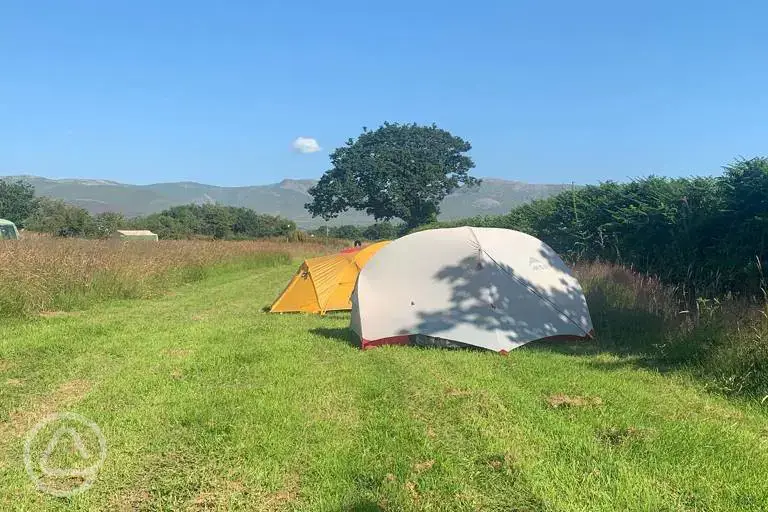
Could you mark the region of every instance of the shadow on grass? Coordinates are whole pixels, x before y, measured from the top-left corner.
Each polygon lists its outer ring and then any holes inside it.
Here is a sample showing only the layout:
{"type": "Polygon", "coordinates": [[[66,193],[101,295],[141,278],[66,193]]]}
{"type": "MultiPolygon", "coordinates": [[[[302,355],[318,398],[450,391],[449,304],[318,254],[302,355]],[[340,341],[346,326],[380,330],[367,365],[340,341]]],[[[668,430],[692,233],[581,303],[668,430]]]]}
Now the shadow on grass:
{"type": "Polygon", "coordinates": [[[346,512],[379,512],[385,510],[373,501],[368,500],[364,500],[348,506],[342,509],[346,512]]]}
{"type": "MultiPolygon", "coordinates": [[[[723,335],[714,324],[685,326],[683,321],[674,314],[677,310],[670,297],[661,298],[646,291],[627,293],[626,277],[612,274],[605,279],[585,279],[586,297],[596,334],[593,340],[577,340],[545,339],[529,343],[516,350],[548,351],[576,357],[590,357],[603,353],[619,356],[621,360],[613,361],[589,360],[590,365],[601,370],[617,370],[629,367],[650,369],[665,372],[700,361],[708,347],[712,347],[714,342],[707,343],[707,339],[717,339],[723,335]]],[[[321,327],[308,330],[313,334],[357,348],[361,345],[358,336],[348,327],[321,327]]],[[[485,349],[422,335],[412,335],[410,346],[425,348],[480,351],[485,349]]]]}
{"type": "Polygon", "coordinates": [[[322,327],[318,328],[309,329],[309,332],[315,335],[323,337],[334,341],[343,343],[358,348],[360,347],[360,341],[356,334],[349,328],[331,328],[322,327]]]}
{"type": "MultiPolygon", "coordinates": [[[[572,356],[592,356],[603,353],[619,356],[621,360],[608,362],[596,360],[590,361],[590,365],[603,370],[615,370],[629,367],[659,370],[669,370],[673,365],[664,360],[671,355],[669,342],[673,338],[676,345],[688,344],[681,338],[694,332],[684,333],[678,321],[671,321],[668,314],[662,310],[656,310],[644,301],[630,300],[626,297],[621,297],[618,289],[611,289],[613,283],[607,287],[604,282],[592,283],[587,282],[585,295],[588,303],[595,331],[595,338],[591,340],[541,340],[527,344],[523,349],[550,351],[572,356]]],[[[695,359],[696,355],[691,350],[684,354],[680,353],[673,358],[678,365],[684,365],[695,359]]]]}
{"type": "Polygon", "coordinates": [[[612,371],[628,368],[649,369],[663,373],[679,370],[689,372],[702,380],[709,390],[729,395],[764,397],[768,394],[768,318],[764,313],[765,306],[745,299],[728,298],[722,301],[699,299],[687,307],[675,289],[662,285],[658,280],[637,274],[621,267],[602,264],[590,264],[576,271],[584,287],[597,338],[586,342],[535,342],[525,346],[526,350],[544,350],[574,356],[592,356],[603,353],[619,356],[619,360],[609,361],[592,358],[587,363],[596,369],[612,371]]]}
{"type": "MultiPolygon", "coordinates": [[[[482,348],[474,346],[433,337],[417,335],[411,335],[409,343],[403,347],[417,347],[423,349],[444,349],[470,351],[482,352],[487,350],[482,348]]],[[[361,347],[359,337],[349,328],[315,328],[308,331],[311,333],[329,339],[359,348],[361,347]]]]}
{"type": "MultiPolygon", "coordinates": [[[[684,300],[675,288],[664,285],[658,280],[615,265],[594,263],[577,266],[575,273],[582,286],[595,332],[595,338],[588,341],[543,340],[530,343],[518,349],[553,352],[587,359],[586,363],[597,369],[611,371],[627,368],[649,369],[663,373],[678,370],[690,372],[704,381],[708,389],[726,394],[765,397],[768,393],[768,312],[766,304],[731,298],[720,301],[684,300]],[[621,358],[615,362],[593,357],[598,354],[610,354],[621,358]]],[[[479,303],[469,307],[464,299],[479,296],[484,280],[472,275],[471,270],[450,268],[437,276],[450,281],[455,291],[452,301],[456,304],[449,312],[422,316],[420,325],[413,326],[410,332],[428,331],[442,332],[457,324],[471,322],[482,328],[499,330],[505,333],[517,331],[530,335],[541,335],[525,322],[532,316],[518,307],[515,295],[494,297],[493,301],[504,315],[488,314],[479,303]]],[[[357,336],[347,328],[317,328],[310,332],[359,348],[357,336]]],[[[567,310],[576,317],[585,314],[574,301],[572,289],[554,296],[541,289],[540,294],[559,304],[571,304],[567,310]]]]}

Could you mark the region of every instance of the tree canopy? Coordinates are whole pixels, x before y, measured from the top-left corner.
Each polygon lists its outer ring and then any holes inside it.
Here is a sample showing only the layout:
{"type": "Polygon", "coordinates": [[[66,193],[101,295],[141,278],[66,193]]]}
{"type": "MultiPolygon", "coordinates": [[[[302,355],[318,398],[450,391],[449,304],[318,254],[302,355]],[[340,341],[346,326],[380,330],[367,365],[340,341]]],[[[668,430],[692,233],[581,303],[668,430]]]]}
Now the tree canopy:
{"type": "Polygon", "coordinates": [[[35,196],[35,192],[34,187],[30,184],[20,180],[16,181],[0,180],[0,217],[12,221],[19,227],[23,227],[25,221],[36,209],[38,205],[35,196]]]}
{"type": "Polygon", "coordinates": [[[200,205],[191,204],[172,207],[159,213],[132,220],[130,224],[133,228],[153,230],[160,238],[171,239],[180,239],[201,236],[219,239],[249,239],[288,235],[296,230],[295,223],[283,217],[257,213],[248,208],[209,204],[200,205]]]}
{"type": "Polygon", "coordinates": [[[127,218],[119,212],[105,212],[93,215],[86,209],[59,200],[46,197],[36,197],[34,187],[23,181],[0,180],[0,218],[11,220],[18,226],[34,231],[65,237],[108,238],[119,229],[149,229],[166,239],[178,239],[198,237],[221,239],[250,239],[292,235],[296,230],[296,223],[282,217],[258,213],[248,208],[209,204],[200,205],[194,204],[176,206],[155,214],[136,218],[127,218]]]}
{"type": "Polygon", "coordinates": [[[345,146],[335,150],[330,156],[333,167],[322,176],[318,184],[308,191],[314,200],[305,206],[311,214],[328,220],[349,209],[363,210],[378,220],[402,219],[408,226],[413,227],[436,220],[441,200],[462,185],[473,186],[480,182],[468,174],[475,164],[466,153],[471,149],[470,143],[434,125],[424,126],[413,124],[385,123],[373,132],[365,128],[359,138],[348,140],[345,146]]]}
{"type": "Polygon", "coordinates": [[[67,204],[62,201],[43,197],[38,200],[36,209],[26,221],[26,227],[32,231],[47,233],[57,236],[68,237],[81,237],[92,236],[93,218],[87,210],[79,207],[67,204]]]}

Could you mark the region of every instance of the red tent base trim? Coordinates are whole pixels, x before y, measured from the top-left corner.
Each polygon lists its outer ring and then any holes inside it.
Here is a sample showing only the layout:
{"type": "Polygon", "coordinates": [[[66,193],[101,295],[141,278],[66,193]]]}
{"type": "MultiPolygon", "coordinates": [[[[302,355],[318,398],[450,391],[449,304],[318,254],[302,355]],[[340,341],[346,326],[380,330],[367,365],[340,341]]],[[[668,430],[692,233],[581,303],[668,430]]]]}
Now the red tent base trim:
{"type": "Polygon", "coordinates": [[[410,340],[410,335],[403,335],[401,336],[397,336],[372,340],[361,339],[361,348],[364,350],[385,345],[405,345],[409,344],[410,340]]]}

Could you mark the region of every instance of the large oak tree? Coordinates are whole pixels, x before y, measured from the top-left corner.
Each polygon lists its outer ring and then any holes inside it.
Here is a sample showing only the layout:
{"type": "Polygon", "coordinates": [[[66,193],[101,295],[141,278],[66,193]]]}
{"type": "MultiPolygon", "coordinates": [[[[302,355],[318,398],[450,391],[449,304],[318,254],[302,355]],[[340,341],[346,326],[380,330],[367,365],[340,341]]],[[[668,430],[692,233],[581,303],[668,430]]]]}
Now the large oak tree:
{"type": "Polygon", "coordinates": [[[305,206],[311,214],[328,220],[349,209],[363,210],[378,220],[402,219],[409,228],[436,220],[440,203],[446,196],[463,185],[472,186],[480,182],[468,173],[475,165],[467,153],[471,148],[470,143],[434,125],[424,126],[412,124],[385,123],[373,132],[365,128],[357,140],[351,139],[342,147],[335,150],[330,156],[333,167],[322,176],[318,184],[308,191],[314,200],[305,206]]]}

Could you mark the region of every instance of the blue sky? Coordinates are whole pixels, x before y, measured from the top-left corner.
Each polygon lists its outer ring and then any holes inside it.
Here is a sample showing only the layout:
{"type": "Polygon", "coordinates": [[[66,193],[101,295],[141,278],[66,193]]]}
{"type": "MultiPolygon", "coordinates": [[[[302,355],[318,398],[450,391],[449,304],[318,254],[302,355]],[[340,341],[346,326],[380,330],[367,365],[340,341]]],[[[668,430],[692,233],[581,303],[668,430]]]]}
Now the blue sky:
{"type": "Polygon", "coordinates": [[[648,1],[641,2],[367,1],[60,1],[6,0],[0,3],[0,175],[26,173],[52,177],[102,178],[132,183],[190,180],[222,185],[263,184],[289,177],[319,177],[328,167],[328,152],[358,134],[362,126],[375,127],[384,121],[435,123],[472,142],[477,175],[537,182],[592,183],[607,179],[624,180],[653,173],[668,175],[711,174],[738,156],[768,155],[768,2],[648,1]],[[314,138],[322,149],[308,154],[291,149],[296,137],[314,138]]]}

